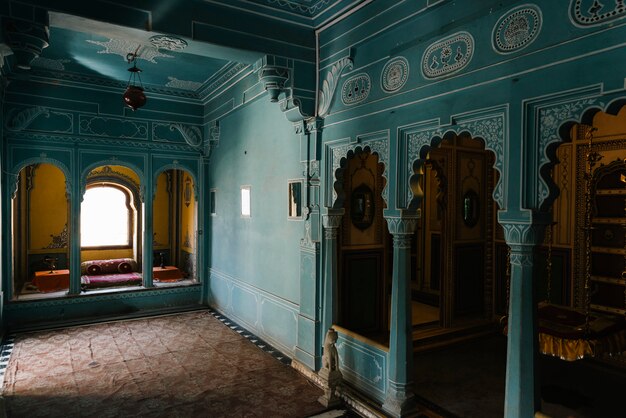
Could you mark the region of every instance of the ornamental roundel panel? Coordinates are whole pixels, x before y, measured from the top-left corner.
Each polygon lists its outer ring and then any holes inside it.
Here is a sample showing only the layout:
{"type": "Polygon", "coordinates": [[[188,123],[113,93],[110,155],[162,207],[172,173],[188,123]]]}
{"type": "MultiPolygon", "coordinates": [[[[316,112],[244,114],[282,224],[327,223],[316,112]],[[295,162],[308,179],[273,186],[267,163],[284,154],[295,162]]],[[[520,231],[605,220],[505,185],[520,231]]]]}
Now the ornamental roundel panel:
{"type": "Polygon", "coordinates": [[[403,57],[396,57],[387,62],[383,68],[381,76],[381,86],[384,92],[391,93],[397,91],[403,87],[408,79],[409,71],[409,65],[407,59],[403,57]]]}
{"type": "Polygon", "coordinates": [[[346,105],[352,105],[366,100],[371,90],[371,80],[368,74],[362,73],[354,76],[345,81],[342,88],[342,102],[346,105]]]}
{"type": "Polygon", "coordinates": [[[162,49],[173,51],[180,51],[186,48],[188,44],[185,40],[174,36],[164,35],[156,35],[149,38],[150,43],[157,48],[162,49]]]}
{"type": "Polygon", "coordinates": [[[542,16],[541,11],[537,6],[530,4],[526,4],[514,8],[505,13],[495,24],[492,35],[492,44],[495,51],[504,54],[512,53],[522,49],[529,45],[536,39],[540,32],[542,24],[542,16]]]}
{"type": "Polygon", "coordinates": [[[570,18],[575,26],[588,27],[599,25],[626,18],[626,4],[624,0],[571,0],[570,7],[570,18]]]}
{"type": "Polygon", "coordinates": [[[422,61],[422,72],[424,77],[428,79],[435,79],[450,75],[459,71],[466,67],[470,62],[473,56],[474,50],[474,38],[467,32],[458,32],[437,41],[430,45],[423,54],[422,61]]]}

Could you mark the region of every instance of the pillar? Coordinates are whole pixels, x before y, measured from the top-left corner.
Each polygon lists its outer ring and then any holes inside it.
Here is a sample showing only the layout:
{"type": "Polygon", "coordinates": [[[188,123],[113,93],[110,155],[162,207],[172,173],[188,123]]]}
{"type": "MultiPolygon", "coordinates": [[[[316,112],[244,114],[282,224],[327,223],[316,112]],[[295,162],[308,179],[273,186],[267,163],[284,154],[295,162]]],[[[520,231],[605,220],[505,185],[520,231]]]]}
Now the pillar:
{"type": "Polygon", "coordinates": [[[505,418],[531,418],[540,408],[540,398],[538,394],[538,369],[537,302],[534,281],[534,249],[539,241],[539,236],[543,233],[543,229],[540,225],[503,223],[506,241],[510,248],[510,263],[511,267],[509,305],[505,403],[505,418]]]}
{"type": "Polygon", "coordinates": [[[328,214],[323,216],[324,240],[324,263],[323,286],[323,299],[322,330],[326,331],[331,328],[338,317],[338,282],[337,251],[338,231],[342,221],[344,209],[329,209],[328,214]]]}
{"type": "Polygon", "coordinates": [[[414,213],[412,216],[394,217],[386,217],[389,231],[393,236],[393,264],[391,308],[390,337],[388,359],[387,380],[388,380],[386,397],[382,407],[385,412],[391,416],[396,417],[405,416],[415,410],[416,406],[413,391],[413,369],[411,293],[410,285],[411,269],[410,255],[411,247],[411,240],[417,226],[418,216],[414,213]]]}
{"type": "Polygon", "coordinates": [[[312,370],[318,370],[321,365],[321,355],[322,335],[328,329],[321,329],[322,325],[321,319],[322,313],[320,308],[322,299],[320,244],[321,229],[320,198],[320,176],[319,145],[321,141],[321,120],[311,119],[294,124],[295,131],[300,137],[300,161],[303,165],[305,178],[301,197],[303,222],[303,236],[300,242],[300,302],[298,318],[298,332],[295,359],[302,363],[312,370]]]}
{"type": "MultiPolygon", "coordinates": [[[[70,186],[69,241],[70,249],[69,259],[70,281],[68,295],[78,295],[81,291],[81,253],[80,230],[80,210],[83,197],[81,183],[81,179],[80,170],[76,169],[71,172],[72,180],[70,186]]],[[[75,148],[72,153],[73,167],[80,167],[79,162],[79,154],[75,148]]]]}
{"type": "Polygon", "coordinates": [[[145,180],[143,202],[143,244],[142,249],[143,253],[142,262],[142,267],[143,283],[144,287],[149,288],[154,287],[153,280],[153,242],[154,238],[153,231],[153,212],[154,190],[154,186],[153,182],[155,181],[152,171],[152,164],[151,157],[148,157],[145,169],[145,180]]]}

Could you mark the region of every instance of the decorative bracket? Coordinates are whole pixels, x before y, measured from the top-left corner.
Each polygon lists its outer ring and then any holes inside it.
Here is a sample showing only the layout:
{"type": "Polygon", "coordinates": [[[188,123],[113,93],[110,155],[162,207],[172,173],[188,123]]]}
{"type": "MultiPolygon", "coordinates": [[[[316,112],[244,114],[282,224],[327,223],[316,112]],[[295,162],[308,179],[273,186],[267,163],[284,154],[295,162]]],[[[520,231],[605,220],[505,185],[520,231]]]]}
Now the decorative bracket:
{"type": "Polygon", "coordinates": [[[29,21],[13,19],[7,19],[3,20],[2,24],[7,43],[14,53],[16,65],[19,69],[28,70],[31,68],[32,61],[40,56],[43,49],[49,45],[49,39],[48,16],[47,12],[43,14],[36,12],[41,10],[34,10],[33,15],[39,17],[38,21],[29,21]]]}
{"type": "Polygon", "coordinates": [[[341,58],[341,59],[334,63],[331,68],[323,82],[322,87],[319,91],[318,95],[317,116],[320,118],[325,118],[329,113],[341,74],[346,68],[351,69],[353,68],[353,60],[351,56],[341,58]]]}
{"type": "Polygon", "coordinates": [[[268,92],[271,102],[278,102],[278,98],[281,92],[283,92],[285,88],[285,83],[290,77],[289,69],[284,67],[271,65],[265,65],[259,69],[259,79],[264,85],[265,90],[268,92]]]}
{"type": "Polygon", "coordinates": [[[187,144],[192,147],[197,148],[201,147],[202,143],[202,133],[199,128],[195,126],[191,126],[178,123],[174,123],[170,124],[170,131],[176,130],[180,133],[187,144]]]}
{"type": "Polygon", "coordinates": [[[257,62],[259,80],[263,85],[264,89],[268,92],[271,102],[280,102],[280,109],[286,115],[287,120],[295,124],[300,124],[314,115],[315,110],[314,97],[307,97],[306,92],[311,90],[310,86],[305,85],[301,86],[294,86],[295,81],[294,72],[296,68],[306,67],[306,64],[294,64],[293,61],[278,57],[268,55],[257,62]],[[296,91],[304,93],[304,95],[295,95],[296,91]]]}
{"type": "Polygon", "coordinates": [[[26,129],[29,125],[33,123],[35,119],[42,115],[47,118],[50,114],[48,109],[44,107],[40,106],[30,107],[16,112],[14,116],[8,118],[6,126],[8,130],[16,132],[26,129]]]}
{"type": "Polygon", "coordinates": [[[204,148],[204,156],[208,158],[211,154],[212,150],[219,145],[220,129],[219,124],[219,120],[214,120],[209,124],[207,137],[205,141],[204,148]]]}

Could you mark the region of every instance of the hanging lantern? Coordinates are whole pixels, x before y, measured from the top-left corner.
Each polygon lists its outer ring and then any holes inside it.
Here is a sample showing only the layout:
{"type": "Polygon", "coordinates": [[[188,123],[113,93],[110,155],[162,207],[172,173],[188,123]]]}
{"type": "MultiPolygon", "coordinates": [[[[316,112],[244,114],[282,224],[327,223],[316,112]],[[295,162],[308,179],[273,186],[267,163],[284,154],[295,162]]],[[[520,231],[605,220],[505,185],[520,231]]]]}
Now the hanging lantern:
{"type": "Polygon", "coordinates": [[[123,100],[126,106],[134,111],[145,105],[147,98],[146,98],[140,76],[141,69],[137,67],[136,63],[137,59],[137,51],[127,54],[127,60],[129,64],[132,62],[133,66],[127,69],[130,73],[128,84],[123,96],[123,100]],[[136,83],[138,79],[139,84],[136,83]]]}

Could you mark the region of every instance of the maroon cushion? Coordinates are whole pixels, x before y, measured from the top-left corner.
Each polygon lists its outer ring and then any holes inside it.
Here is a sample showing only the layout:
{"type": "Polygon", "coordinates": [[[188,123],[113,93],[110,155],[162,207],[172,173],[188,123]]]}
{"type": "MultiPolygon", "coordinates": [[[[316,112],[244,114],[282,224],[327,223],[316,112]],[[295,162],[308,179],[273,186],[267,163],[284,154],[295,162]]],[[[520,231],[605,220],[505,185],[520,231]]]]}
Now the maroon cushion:
{"type": "Polygon", "coordinates": [[[123,274],[101,275],[89,276],[85,275],[81,276],[81,283],[88,288],[94,288],[112,286],[119,286],[127,284],[132,285],[132,284],[141,285],[142,281],[142,274],[134,272],[132,273],[123,274]]]}
{"type": "Polygon", "coordinates": [[[116,259],[94,260],[83,262],[81,264],[81,275],[95,275],[114,274],[134,272],[138,270],[137,262],[131,258],[120,258],[116,259]],[[88,270],[91,268],[94,268],[98,270],[88,270]],[[121,267],[119,266],[122,264],[128,264],[121,267]]]}
{"type": "Polygon", "coordinates": [[[92,264],[87,267],[87,273],[90,275],[97,275],[101,273],[101,269],[100,265],[96,264],[92,264]]]}
{"type": "Polygon", "coordinates": [[[130,263],[128,262],[120,262],[118,266],[118,271],[121,273],[129,273],[133,271],[133,269],[130,263]]]}

